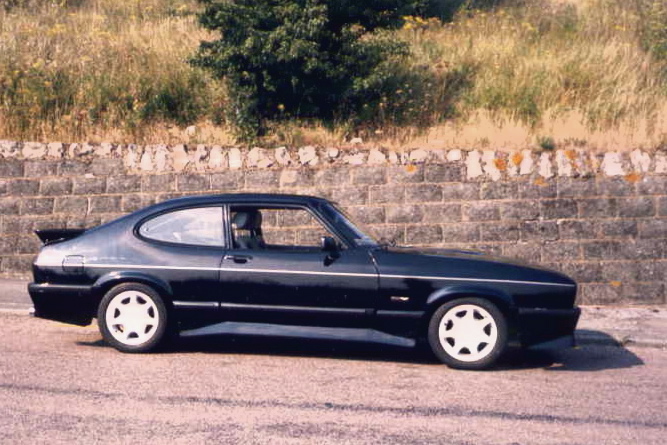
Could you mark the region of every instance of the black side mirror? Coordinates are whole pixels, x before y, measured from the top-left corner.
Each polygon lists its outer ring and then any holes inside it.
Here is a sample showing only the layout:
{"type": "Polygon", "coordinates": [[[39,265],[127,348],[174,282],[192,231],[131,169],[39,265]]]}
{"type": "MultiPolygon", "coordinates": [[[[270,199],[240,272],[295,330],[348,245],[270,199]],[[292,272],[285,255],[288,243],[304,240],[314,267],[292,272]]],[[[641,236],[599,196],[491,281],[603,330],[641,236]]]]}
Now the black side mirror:
{"type": "Polygon", "coordinates": [[[329,236],[325,236],[321,237],[321,245],[322,251],[327,252],[331,254],[336,252],[340,249],[339,248],[334,238],[329,236]]]}

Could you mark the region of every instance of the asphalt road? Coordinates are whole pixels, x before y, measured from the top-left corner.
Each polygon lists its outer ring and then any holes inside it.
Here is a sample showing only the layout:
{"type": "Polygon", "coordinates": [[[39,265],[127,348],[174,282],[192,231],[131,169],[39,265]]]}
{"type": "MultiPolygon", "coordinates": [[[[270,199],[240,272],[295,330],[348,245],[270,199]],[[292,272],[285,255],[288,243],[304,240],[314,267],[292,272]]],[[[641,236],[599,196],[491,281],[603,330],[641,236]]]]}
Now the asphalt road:
{"type": "Polygon", "coordinates": [[[183,340],[174,351],[159,354],[139,355],[121,354],[103,344],[95,327],[81,328],[9,313],[0,313],[0,443],[144,443],[367,443],[530,444],[664,444],[667,433],[667,351],[649,348],[628,349],[595,345],[561,351],[513,352],[498,370],[482,372],[454,371],[436,363],[428,353],[387,347],[278,339],[205,338],[183,340]]]}

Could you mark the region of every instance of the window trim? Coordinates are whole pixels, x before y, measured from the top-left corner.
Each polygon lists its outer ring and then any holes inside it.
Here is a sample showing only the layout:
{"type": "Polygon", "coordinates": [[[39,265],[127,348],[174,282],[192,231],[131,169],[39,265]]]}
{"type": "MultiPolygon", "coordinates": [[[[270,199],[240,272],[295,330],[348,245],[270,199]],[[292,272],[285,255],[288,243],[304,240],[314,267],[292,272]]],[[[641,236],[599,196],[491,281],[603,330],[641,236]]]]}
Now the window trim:
{"type": "MultiPolygon", "coordinates": [[[[226,232],[227,247],[231,250],[247,250],[234,247],[231,220],[232,208],[237,207],[248,207],[255,208],[259,210],[266,209],[280,209],[303,210],[310,214],[316,220],[331,234],[335,236],[336,240],[346,249],[353,247],[349,240],[340,233],[329,221],[308,205],[294,204],[251,202],[241,202],[237,203],[226,203],[225,219],[223,226],[226,232]]],[[[288,250],[283,251],[288,253],[288,250]]],[[[272,250],[275,252],[279,250],[272,250]]]]}
{"type": "Polygon", "coordinates": [[[225,232],[225,205],[218,203],[212,203],[203,205],[188,205],[169,208],[146,216],[142,218],[134,225],[133,232],[135,237],[147,243],[173,247],[183,247],[199,249],[221,250],[223,251],[227,249],[228,243],[225,232]],[[146,223],[151,220],[166,214],[192,209],[211,208],[220,208],[220,222],[222,230],[221,245],[217,246],[197,244],[184,243],[165,241],[147,237],[140,233],[140,228],[146,223]]]}

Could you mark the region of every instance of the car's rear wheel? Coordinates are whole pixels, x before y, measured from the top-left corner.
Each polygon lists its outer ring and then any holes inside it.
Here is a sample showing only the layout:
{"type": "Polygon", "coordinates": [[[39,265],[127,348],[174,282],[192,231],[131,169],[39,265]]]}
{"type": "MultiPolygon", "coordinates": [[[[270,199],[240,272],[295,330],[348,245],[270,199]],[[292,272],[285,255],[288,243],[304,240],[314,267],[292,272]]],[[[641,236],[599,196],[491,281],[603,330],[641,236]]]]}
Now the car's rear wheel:
{"type": "Polygon", "coordinates": [[[125,283],[114,287],[105,294],[98,308],[98,323],[100,331],[105,341],[121,352],[147,352],[155,349],[164,340],[168,324],[168,312],[162,299],[158,293],[150,287],[139,283],[125,283]]]}
{"type": "Polygon", "coordinates": [[[460,369],[483,369],[491,366],[502,354],[507,346],[508,332],[506,319],[500,310],[488,300],[470,297],[453,300],[444,304],[433,313],[428,328],[428,341],[435,355],[443,362],[449,366],[460,369]]]}

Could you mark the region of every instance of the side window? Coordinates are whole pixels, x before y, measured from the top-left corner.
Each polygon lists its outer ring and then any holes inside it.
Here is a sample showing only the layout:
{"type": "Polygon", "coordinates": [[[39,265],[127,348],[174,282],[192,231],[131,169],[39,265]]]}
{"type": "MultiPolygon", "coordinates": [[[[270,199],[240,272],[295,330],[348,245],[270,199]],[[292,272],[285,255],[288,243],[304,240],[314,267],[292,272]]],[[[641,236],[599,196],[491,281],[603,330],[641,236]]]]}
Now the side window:
{"type": "Polygon", "coordinates": [[[337,238],[309,212],[305,209],[293,208],[266,208],[244,207],[233,207],[231,211],[232,231],[235,247],[239,248],[285,250],[321,250],[321,237],[326,236],[337,238]]]}
{"type": "Polygon", "coordinates": [[[203,207],[201,208],[192,208],[174,211],[157,216],[143,223],[139,229],[139,234],[148,239],[179,244],[219,247],[223,246],[222,207],[203,207]]]}

